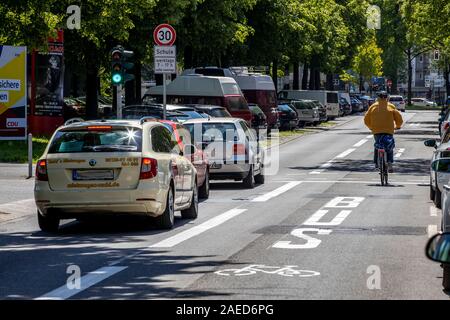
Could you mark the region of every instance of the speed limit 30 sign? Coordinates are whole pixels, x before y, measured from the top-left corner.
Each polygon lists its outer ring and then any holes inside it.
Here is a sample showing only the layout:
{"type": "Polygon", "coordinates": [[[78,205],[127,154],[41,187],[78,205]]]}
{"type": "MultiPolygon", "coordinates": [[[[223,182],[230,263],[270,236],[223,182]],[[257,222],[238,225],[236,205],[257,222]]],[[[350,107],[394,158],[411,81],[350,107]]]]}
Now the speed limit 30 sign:
{"type": "Polygon", "coordinates": [[[154,42],[159,46],[172,46],[175,42],[176,38],[176,34],[175,30],[171,25],[167,24],[159,24],[155,29],[153,34],[154,42]]]}

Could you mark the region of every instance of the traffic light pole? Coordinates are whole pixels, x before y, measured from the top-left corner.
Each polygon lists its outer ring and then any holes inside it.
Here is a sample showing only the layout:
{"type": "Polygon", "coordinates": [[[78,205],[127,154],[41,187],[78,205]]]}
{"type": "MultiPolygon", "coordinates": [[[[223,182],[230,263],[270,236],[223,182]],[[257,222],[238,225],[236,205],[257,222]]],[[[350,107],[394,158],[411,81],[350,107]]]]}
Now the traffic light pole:
{"type": "Polygon", "coordinates": [[[117,85],[116,88],[117,88],[116,91],[117,111],[117,119],[122,119],[122,100],[121,96],[122,90],[122,85],[117,85]]]}

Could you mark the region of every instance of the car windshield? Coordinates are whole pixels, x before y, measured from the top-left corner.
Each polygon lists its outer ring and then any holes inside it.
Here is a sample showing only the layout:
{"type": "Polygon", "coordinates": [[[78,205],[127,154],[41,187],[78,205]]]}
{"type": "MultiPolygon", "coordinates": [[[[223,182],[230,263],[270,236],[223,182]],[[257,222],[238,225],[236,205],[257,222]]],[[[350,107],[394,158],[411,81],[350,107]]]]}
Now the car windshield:
{"type": "Polygon", "coordinates": [[[209,112],[209,114],[213,117],[231,117],[231,114],[225,109],[218,108],[214,109],[211,109],[209,112]]]}
{"type": "Polygon", "coordinates": [[[87,129],[77,130],[62,130],[56,133],[50,145],[49,154],[68,153],[99,152],[140,152],[142,147],[142,130],[129,127],[131,128],[120,128],[101,131],[92,131],[87,129]]]}

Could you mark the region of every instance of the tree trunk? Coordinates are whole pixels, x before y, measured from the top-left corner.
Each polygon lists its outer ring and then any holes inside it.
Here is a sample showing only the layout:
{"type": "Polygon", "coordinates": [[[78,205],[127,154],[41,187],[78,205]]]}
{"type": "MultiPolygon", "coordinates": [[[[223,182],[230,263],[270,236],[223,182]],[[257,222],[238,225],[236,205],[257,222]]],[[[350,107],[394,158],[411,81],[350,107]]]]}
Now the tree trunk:
{"type": "Polygon", "coordinates": [[[334,91],[334,75],[329,73],[326,76],[326,90],[334,91]]]}
{"type": "Polygon", "coordinates": [[[408,76],[407,95],[407,105],[411,105],[412,93],[412,62],[411,51],[410,47],[407,51],[408,70],[408,76]]]}
{"type": "Polygon", "coordinates": [[[307,90],[308,80],[308,64],[306,63],[304,63],[303,67],[302,84],[302,90],[307,90]]]}
{"type": "Polygon", "coordinates": [[[275,87],[275,91],[278,92],[278,77],[277,73],[278,69],[278,63],[277,59],[275,59],[273,60],[272,69],[272,76],[275,87]]]}
{"type": "Polygon", "coordinates": [[[320,90],[321,85],[320,80],[320,70],[317,68],[315,71],[314,75],[315,77],[315,88],[313,89],[317,90],[320,90]]]}
{"type": "Polygon", "coordinates": [[[315,69],[314,65],[311,65],[309,75],[309,85],[308,89],[310,90],[314,90],[315,86],[315,69]]]}
{"type": "Polygon", "coordinates": [[[184,49],[184,63],[185,69],[193,68],[194,67],[193,62],[193,56],[192,47],[188,45],[184,49]]]}
{"type": "Polygon", "coordinates": [[[135,81],[133,80],[129,81],[128,80],[125,84],[125,106],[131,105],[135,103],[135,81]]]}
{"type": "Polygon", "coordinates": [[[293,90],[299,90],[299,65],[298,61],[294,61],[293,64],[293,90]]]}
{"type": "Polygon", "coordinates": [[[447,64],[445,68],[444,75],[446,91],[445,102],[443,103],[447,103],[447,99],[450,95],[450,64],[447,64]]]}
{"type": "Polygon", "coordinates": [[[88,45],[85,47],[86,67],[86,118],[89,120],[98,118],[98,95],[98,77],[99,69],[97,61],[97,50],[94,45],[88,45]]]}

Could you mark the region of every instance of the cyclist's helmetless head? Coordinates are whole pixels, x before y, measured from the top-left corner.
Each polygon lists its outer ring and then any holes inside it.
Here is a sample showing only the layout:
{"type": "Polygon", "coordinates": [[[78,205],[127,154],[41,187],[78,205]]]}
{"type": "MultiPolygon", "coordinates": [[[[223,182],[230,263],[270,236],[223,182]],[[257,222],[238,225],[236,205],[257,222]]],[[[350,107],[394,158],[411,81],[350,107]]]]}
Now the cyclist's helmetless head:
{"type": "Polygon", "coordinates": [[[381,100],[387,100],[388,98],[388,93],[385,91],[380,91],[378,94],[378,99],[381,100]]]}

